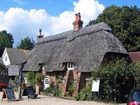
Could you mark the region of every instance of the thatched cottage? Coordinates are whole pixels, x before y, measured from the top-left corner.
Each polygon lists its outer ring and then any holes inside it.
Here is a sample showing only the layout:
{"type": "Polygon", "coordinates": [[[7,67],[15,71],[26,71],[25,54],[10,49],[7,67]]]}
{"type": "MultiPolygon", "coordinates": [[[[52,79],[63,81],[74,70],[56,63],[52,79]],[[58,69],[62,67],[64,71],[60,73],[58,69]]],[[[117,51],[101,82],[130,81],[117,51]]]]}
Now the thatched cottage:
{"type": "Polygon", "coordinates": [[[27,61],[27,56],[29,52],[29,50],[20,49],[12,48],[5,48],[1,59],[2,59],[2,64],[4,64],[8,69],[8,74],[11,78],[12,79],[16,78],[14,77],[20,74],[19,73],[20,64],[26,61],[27,61]]]}
{"type": "Polygon", "coordinates": [[[25,70],[28,71],[41,71],[45,74],[47,79],[48,79],[49,84],[53,83],[55,84],[57,79],[61,79],[62,80],[60,88],[61,87],[63,91],[64,92],[68,91],[69,86],[72,81],[75,83],[75,90],[79,91],[86,83],[92,72],[96,71],[96,69],[100,66],[113,60],[119,57],[119,58],[126,57],[128,54],[125,48],[123,47],[121,42],[111,33],[111,29],[107,24],[103,22],[98,24],[93,25],[82,28],[82,22],[81,20],[77,20],[77,16],[76,19],[73,24],[74,26],[74,30],[72,30],[58,34],[46,37],[41,36],[41,30],[36,44],[32,51],[30,53],[28,61],[25,70]]]}

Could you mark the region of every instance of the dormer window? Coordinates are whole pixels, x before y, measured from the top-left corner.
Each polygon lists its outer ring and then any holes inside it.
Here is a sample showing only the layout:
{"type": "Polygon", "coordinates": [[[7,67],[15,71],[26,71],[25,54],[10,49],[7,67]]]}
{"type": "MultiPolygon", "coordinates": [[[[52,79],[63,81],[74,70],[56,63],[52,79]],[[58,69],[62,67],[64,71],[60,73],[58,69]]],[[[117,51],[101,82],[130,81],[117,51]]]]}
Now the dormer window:
{"type": "Polygon", "coordinates": [[[67,69],[70,70],[74,70],[74,66],[76,65],[72,62],[67,62],[67,69]]]}

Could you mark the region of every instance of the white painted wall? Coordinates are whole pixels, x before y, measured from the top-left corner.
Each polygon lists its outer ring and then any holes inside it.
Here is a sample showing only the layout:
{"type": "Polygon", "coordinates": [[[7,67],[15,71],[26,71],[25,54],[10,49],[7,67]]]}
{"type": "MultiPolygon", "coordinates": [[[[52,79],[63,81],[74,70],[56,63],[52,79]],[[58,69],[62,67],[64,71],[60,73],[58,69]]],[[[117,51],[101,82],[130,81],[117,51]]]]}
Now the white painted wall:
{"type": "Polygon", "coordinates": [[[3,62],[5,66],[7,66],[11,64],[10,61],[8,54],[6,49],[5,48],[2,58],[3,62]]]}

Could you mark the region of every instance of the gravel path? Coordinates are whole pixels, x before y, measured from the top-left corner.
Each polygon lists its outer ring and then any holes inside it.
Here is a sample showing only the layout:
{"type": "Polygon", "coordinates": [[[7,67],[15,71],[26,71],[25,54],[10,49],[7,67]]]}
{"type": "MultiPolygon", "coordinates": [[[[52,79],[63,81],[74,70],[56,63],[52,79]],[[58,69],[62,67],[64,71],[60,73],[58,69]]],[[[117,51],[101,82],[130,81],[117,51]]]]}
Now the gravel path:
{"type": "MultiPolygon", "coordinates": [[[[12,101],[8,102],[4,100],[5,101],[0,101],[0,105],[114,105],[112,104],[108,104],[102,103],[91,101],[79,101],[69,100],[58,98],[46,96],[41,95],[36,99],[27,99],[27,97],[23,97],[23,100],[21,101],[12,101]]],[[[121,104],[124,105],[126,104],[121,104]]]]}
{"type": "Polygon", "coordinates": [[[59,98],[44,96],[39,96],[38,99],[30,99],[24,98],[24,100],[20,101],[12,101],[8,102],[6,101],[2,101],[1,100],[0,105],[107,105],[103,103],[99,103],[91,101],[92,102],[84,101],[78,101],[68,100],[59,98]]]}

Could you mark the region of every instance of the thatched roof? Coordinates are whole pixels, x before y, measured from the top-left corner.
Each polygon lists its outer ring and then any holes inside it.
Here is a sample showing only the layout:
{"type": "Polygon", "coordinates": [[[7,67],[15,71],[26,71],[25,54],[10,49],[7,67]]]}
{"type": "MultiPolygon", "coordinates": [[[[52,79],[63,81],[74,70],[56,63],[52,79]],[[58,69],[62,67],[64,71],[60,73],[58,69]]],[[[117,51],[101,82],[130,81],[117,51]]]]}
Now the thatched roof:
{"type": "Polygon", "coordinates": [[[12,48],[5,48],[5,51],[7,51],[11,64],[12,65],[17,65],[22,63],[26,61],[27,61],[27,56],[29,52],[29,50],[20,49],[12,48]]]}
{"type": "Polygon", "coordinates": [[[26,66],[25,70],[32,71],[38,71],[39,69],[39,64],[44,64],[45,70],[50,71],[59,71],[63,70],[61,66],[62,63],[67,62],[71,62],[75,63],[75,69],[80,71],[83,72],[89,72],[93,71],[97,68],[98,68],[102,61],[104,56],[107,52],[113,52],[118,53],[127,54],[127,52],[120,42],[111,32],[111,28],[106,24],[102,22],[103,23],[101,23],[83,28],[82,28],[78,31],[75,32],[71,30],[66,32],[51,36],[46,37],[39,40],[37,42],[35,46],[31,52],[29,56],[29,59],[26,66]]]}

